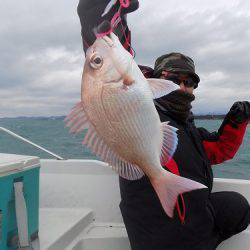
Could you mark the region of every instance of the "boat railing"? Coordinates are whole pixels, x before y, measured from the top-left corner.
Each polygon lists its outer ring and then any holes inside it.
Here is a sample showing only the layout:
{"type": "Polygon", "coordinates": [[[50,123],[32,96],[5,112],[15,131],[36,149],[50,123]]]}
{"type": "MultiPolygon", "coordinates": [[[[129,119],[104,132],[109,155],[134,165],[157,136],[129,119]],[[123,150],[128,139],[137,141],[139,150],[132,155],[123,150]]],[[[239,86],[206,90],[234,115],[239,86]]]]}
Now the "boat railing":
{"type": "Polygon", "coordinates": [[[52,152],[37,144],[13,132],[8,129],[4,128],[5,127],[0,127],[0,131],[6,132],[8,134],[12,136],[13,136],[13,137],[25,142],[26,143],[31,145],[51,155],[57,159],[60,160],[64,160],[64,158],[52,152]]]}

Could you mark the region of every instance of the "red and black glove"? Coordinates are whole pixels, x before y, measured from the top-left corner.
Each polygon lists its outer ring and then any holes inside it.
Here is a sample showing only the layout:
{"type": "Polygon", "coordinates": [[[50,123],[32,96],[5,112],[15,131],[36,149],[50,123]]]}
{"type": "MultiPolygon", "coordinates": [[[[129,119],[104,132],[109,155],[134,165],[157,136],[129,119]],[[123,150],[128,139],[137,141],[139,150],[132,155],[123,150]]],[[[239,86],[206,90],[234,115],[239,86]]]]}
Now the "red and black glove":
{"type": "Polygon", "coordinates": [[[230,119],[232,121],[238,124],[240,124],[245,122],[250,121],[250,103],[248,101],[244,101],[242,102],[235,102],[231,108],[228,114],[228,116],[230,119]]]}
{"type": "Polygon", "coordinates": [[[244,101],[242,102],[235,102],[228,113],[225,117],[223,122],[218,132],[221,134],[226,124],[230,124],[233,128],[238,128],[239,125],[250,121],[250,104],[248,101],[244,101]]]}
{"type": "Polygon", "coordinates": [[[117,1],[109,0],[80,0],[77,9],[80,20],[81,26],[81,31],[83,46],[85,52],[94,42],[96,39],[95,31],[98,27],[98,33],[105,32],[108,27],[106,23],[111,21],[118,11],[120,10],[120,19],[114,29],[114,32],[119,38],[124,47],[131,53],[131,41],[130,32],[128,28],[126,18],[126,14],[135,11],[139,6],[139,0],[115,0],[117,1]]]}

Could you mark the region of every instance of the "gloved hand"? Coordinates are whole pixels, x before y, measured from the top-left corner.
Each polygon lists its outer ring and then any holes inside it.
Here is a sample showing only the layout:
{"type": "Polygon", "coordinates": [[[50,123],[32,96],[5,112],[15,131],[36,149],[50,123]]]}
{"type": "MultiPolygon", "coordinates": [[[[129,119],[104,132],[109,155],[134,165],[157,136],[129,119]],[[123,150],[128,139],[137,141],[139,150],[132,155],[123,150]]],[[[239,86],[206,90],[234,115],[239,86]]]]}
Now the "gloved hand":
{"type": "Polygon", "coordinates": [[[223,122],[218,131],[219,134],[222,134],[224,129],[225,125],[230,124],[231,124],[232,127],[237,129],[239,124],[241,124],[248,121],[249,123],[250,119],[250,104],[248,101],[245,101],[241,102],[235,102],[228,113],[227,114],[224,119],[223,122]]]}
{"type": "Polygon", "coordinates": [[[239,124],[249,121],[250,121],[250,104],[248,101],[244,101],[242,102],[235,102],[231,108],[228,114],[227,115],[228,117],[231,121],[236,123],[239,124]]]}
{"type": "Polygon", "coordinates": [[[121,12],[122,15],[124,15],[128,13],[132,12],[138,9],[139,7],[139,1],[137,0],[130,0],[129,2],[129,6],[127,8],[123,8],[121,12]]]}
{"type": "Polygon", "coordinates": [[[127,24],[127,14],[134,11],[138,9],[139,5],[139,1],[137,0],[110,0],[103,13],[102,16],[105,20],[96,28],[97,36],[104,36],[102,35],[110,34],[110,32],[114,32],[118,37],[124,48],[134,56],[135,56],[135,52],[131,46],[131,34],[127,24]]]}
{"type": "Polygon", "coordinates": [[[135,11],[139,6],[139,1],[137,0],[110,0],[108,4],[105,9],[103,14],[105,15],[109,12],[113,10],[111,9],[116,6],[119,8],[119,7],[123,8],[121,10],[121,15],[126,15],[128,13],[135,11]]]}
{"type": "MultiPolygon", "coordinates": [[[[87,48],[93,44],[96,39],[95,30],[99,25],[106,21],[110,22],[121,6],[121,5],[125,5],[121,9],[121,21],[119,26],[118,24],[114,31],[118,36],[124,46],[126,39],[130,43],[129,29],[128,28],[126,18],[125,16],[126,14],[136,10],[139,6],[138,0],[79,0],[78,8],[77,9],[81,24],[81,31],[84,51],[86,52],[87,48]]],[[[108,25],[101,25],[98,31],[106,31],[108,25]]],[[[130,48],[125,48],[129,51],[130,48]]]]}

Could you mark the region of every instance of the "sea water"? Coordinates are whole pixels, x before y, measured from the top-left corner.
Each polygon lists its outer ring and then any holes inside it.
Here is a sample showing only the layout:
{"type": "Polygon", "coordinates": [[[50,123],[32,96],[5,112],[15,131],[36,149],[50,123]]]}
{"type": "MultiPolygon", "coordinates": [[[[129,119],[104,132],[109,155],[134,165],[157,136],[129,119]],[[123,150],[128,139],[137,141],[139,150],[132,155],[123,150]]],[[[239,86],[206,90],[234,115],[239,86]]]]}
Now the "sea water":
{"type": "MultiPolygon", "coordinates": [[[[97,159],[89,150],[82,145],[83,135],[72,136],[68,131],[63,121],[63,117],[51,117],[49,118],[4,118],[0,119],[0,127],[4,127],[59,155],[66,159],[97,159]]],[[[234,159],[213,167],[215,177],[231,178],[250,179],[250,129],[248,129],[243,143],[234,159]]],[[[50,155],[27,144],[9,135],[4,132],[0,131],[0,153],[7,153],[31,155],[39,156],[41,158],[52,158],[50,155]]],[[[210,132],[217,131],[223,120],[196,120],[197,127],[203,127],[210,131],[210,132]]]]}

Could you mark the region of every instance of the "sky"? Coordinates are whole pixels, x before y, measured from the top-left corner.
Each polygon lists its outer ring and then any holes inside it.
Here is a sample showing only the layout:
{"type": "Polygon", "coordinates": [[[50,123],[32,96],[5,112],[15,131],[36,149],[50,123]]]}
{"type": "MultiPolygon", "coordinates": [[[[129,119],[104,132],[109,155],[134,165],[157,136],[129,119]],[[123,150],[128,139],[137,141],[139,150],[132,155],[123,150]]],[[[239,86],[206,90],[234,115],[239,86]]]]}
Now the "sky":
{"type": "MultiPolygon", "coordinates": [[[[201,79],[199,86],[195,93],[196,99],[193,104],[193,110],[195,114],[223,114],[227,112],[235,101],[250,100],[250,0],[244,0],[163,0],[140,0],[140,9],[129,15],[128,20],[132,35],[132,43],[136,53],[136,63],[153,66],[156,58],[163,54],[174,52],[181,52],[193,58],[196,66],[196,71],[201,79]]],[[[33,116],[51,116],[66,115],[75,103],[80,100],[81,75],[84,62],[79,19],[76,11],[78,0],[65,1],[59,0],[45,0],[41,1],[27,0],[23,1],[13,0],[0,0],[0,117],[33,116]]]]}

